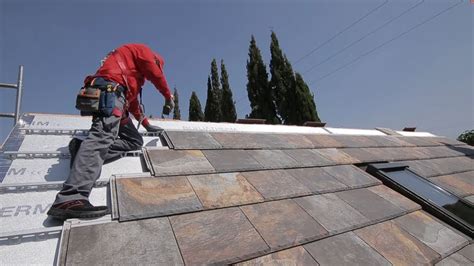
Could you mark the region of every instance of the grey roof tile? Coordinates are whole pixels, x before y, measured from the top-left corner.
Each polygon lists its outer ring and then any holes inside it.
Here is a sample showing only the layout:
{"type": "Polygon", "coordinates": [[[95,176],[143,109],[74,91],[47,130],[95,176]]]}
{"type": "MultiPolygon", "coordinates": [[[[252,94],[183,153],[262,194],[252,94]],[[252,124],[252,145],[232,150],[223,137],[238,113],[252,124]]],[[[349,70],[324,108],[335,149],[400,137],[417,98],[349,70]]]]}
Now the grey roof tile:
{"type": "Polygon", "coordinates": [[[406,142],[399,138],[394,136],[366,136],[366,137],[371,139],[372,141],[377,143],[379,145],[376,147],[413,147],[416,145],[406,142]]]}
{"type": "Polygon", "coordinates": [[[295,169],[285,170],[289,173],[305,186],[313,193],[324,193],[337,191],[344,190],[348,188],[347,186],[336,179],[331,175],[325,171],[321,168],[301,168],[299,169],[295,169]]]}
{"type": "Polygon", "coordinates": [[[360,163],[360,161],[350,156],[346,153],[341,150],[342,149],[332,148],[323,148],[325,149],[320,149],[314,150],[319,154],[320,154],[324,157],[328,158],[328,159],[336,164],[349,164],[360,163]]]}
{"type": "Polygon", "coordinates": [[[373,141],[369,137],[365,136],[351,135],[332,135],[333,139],[342,144],[343,147],[354,148],[374,147],[378,146],[377,142],[373,141]]]}
{"type": "Polygon", "coordinates": [[[359,229],[354,232],[363,240],[393,264],[396,265],[411,265],[432,264],[440,259],[440,255],[396,225],[393,221],[388,221],[359,229]]]}
{"type": "Polygon", "coordinates": [[[353,233],[349,232],[347,233],[331,237],[305,245],[305,249],[315,258],[320,265],[391,265],[387,260],[368,245],[353,233]]]}
{"type": "Polygon", "coordinates": [[[245,172],[241,174],[260,192],[260,193],[265,199],[269,200],[286,198],[307,195],[311,193],[309,189],[292,176],[288,171],[282,170],[269,170],[267,171],[245,172]]]}
{"type": "Polygon", "coordinates": [[[407,198],[395,191],[383,185],[379,185],[381,186],[376,186],[370,187],[367,189],[388,201],[394,205],[408,212],[409,212],[421,209],[420,205],[407,198]]]}
{"type": "Polygon", "coordinates": [[[334,165],[335,163],[325,157],[322,156],[317,150],[305,149],[297,149],[293,150],[285,150],[284,152],[290,156],[295,160],[297,161],[299,167],[304,167],[319,166],[334,165]]]}
{"type": "Polygon", "coordinates": [[[182,255],[185,263],[189,265],[206,264],[221,264],[234,263],[262,255],[269,251],[269,248],[264,241],[239,208],[226,208],[222,209],[187,214],[170,217],[171,223],[182,255]]]}
{"type": "Polygon", "coordinates": [[[67,247],[66,265],[94,265],[106,262],[112,264],[139,264],[143,265],[160,264],[184,265],[170,225],[168,218],[157,218],[121,223],[109,223],[86,226],[71,227],[67,247]]]}
{"type": "Polygon", "coordinates": [[[214,169],[200,150],[188,150],[178,151],[176,150],[146,149],[146,154],[151,165],[152,171],[155,176],[176,175],[207,173],[214,172],[214,169]]]}
{"type": "Polygon", "coordinates": [[[279,138],[278,134],[249,133],[211,133],[211,136],[219,142],[224,148],[237,149],[274,149],[291,148],[294,146],[282,138],[279,138]]]}
{"type": "Polygon", "coordinates": [[[460,266],[473,265],[473,262],[468,260],[468,259],[461,255],[457,253],[455,253],[440,261],[440,262],[434,265],[439,266],[460,266]]]}
{"type": "Polygon", "coordinates": [[[318,264],[305,249],[301,246],[297,246],[297,247],[277,252],[264,256],[256,258],[251,260],[236,264],[240,266],[275,265],[318,265],[318,264]]]}
{"type": "Polygon", "coordinates": [[[448,190],[461,197],[472,195],[474,194],[474,179],[463,175],[463,172],[458,174],[454,174],[434,177],[429,179],[434,183],[448,190]]]}
{"type": "Polygon", "coordinates": [[[209,161],[215,169],[219,172],[230,172],[237,171],[254,170],[263,169],[262,165],[257,162],[253,157],[244,150],[205,150],[203,152],[209,161]]]}
{"type": "Polygon", "coordinates": [[[286,147],[297,149],[306,149],[313,148],[315,147],[311,140],[310,140],[302,134],[276,134],[274,135],[278,137],[282,143],[286,143],[286,147]]]}
{"type": "Polygon", "coordinates": [[[396,137],[403,141],[417,146],[437,146],[444,145],[438,142],[434,139],[430,137],[396,137]]]}
{"type": "Polygon", "coordinates": [[[433,140],[442,144],[454,146],[463,145],[466,144],[457,140],[451,139],[444,137],[432,137],[432,141],[433,140]]]}
{"type": "Polygon", "coordinates": [[[366,189],[359,189],[341,192],[337,192],[336,195],[343,200],[353,207],[372,222],[379,221],[390,218],[392,218],[403,213],[405,211],[400,208],[392,204],[388,201],[384,199],[376,194],[365,188],[366,189]]]}
{"type": "Polygon", "coordinates": [[[239,205],[243,204],[254,203],[263,201],[263,197],[253,188],[241,174],[237,173],[219,173],[221,174],[199,175],[187,176],[190,182],[195,191],[205,208],[214,208],[239,205]]]}
{"type": "Polygon", "coordinates": [[[440,223],[422,211],[418,211],[398,218],[394,220],[395,223],[409,233],[438,253],[443,257],[445,257],[462,247],[468,244],[468,239],[465,238],[444,225],[440,223]]]}
{"type": "Polygon", "coordinates": [[[251,156],[266,169],[285,168],[291,168],[298,167],[300,164],[284,152],[280,150],[249,150],[248,153],[251,156]]]}
{"type": "Polygon", "coordinates": [[[174,149],[218,149],[222,147],[209,133],[203,132],[196,132],[174,131],[165,131],[165,133],[172,144],[174,149]]]}
{"type": "Polygon", "coordinates": [[[341,147],[345,146],[341,143],[335,140],[332,135],[314,134],[308,134],[303,136],[307,137],[306,138],[312,142],[315,148],[335,148],[341,147]]]}
{"type": "Polygon", "coordinates": [[[472,262],[474,262],[474,245],[472,242],[471,244],[458,251],[458,253],[470,260],[472,262]]]}
{"type": "Polygon", "coordinates": [[[466,155],[464,153],[451,148],[448,146],[434,146],[430,147],[419,147],[419,150],[426,154],[428,158],[438,158],[451,157],[462,156],[466,155]]]}
{"type": "Polygon", "coordinates": [[[334,234],[351,230],[358,227],[368,224],[370,221],[347,203],[340,199],[334,194],[325,194],[323,195],[318,195],[305,197],[294,199],[302,208],[328,230],[330,234],[334,234]]]}
{"type": "Polygon", "coordinates": [[[117,197],[119,214],[119,220],[121,221],[160,216],[199,210],[203,208],[187,179],[183,176],[174,176],[172,177],[151,177],[129,178],[120,178],[116,180],[117,197]]]}
{"type": "Polygon", "coordinates": [[[365,148],[342,148],[341,150],[353,158],[354,158],[360,162],[364,163],[377,162],[386,161],[387,159],[380,158],[379,154],[375,153],[374,150],[369,150],[365,148]]]}
{"type": "Polygon", "coordinates": [[[339,166],[323,167],[323,170],[330,174],[336,179],[342,183],[352,188],[355,188],[381,184],[381,182],[377,179],[355,166],[351,165],[341,165],[339,166]]]}
{"type": "Polygon", "coordinates": [[[245,214],[269,246],[273,249],[280,249],[322,238],[329,233],[310,216],[297,204],[288,198],[288,200],[274,201],[240,207],[245,214]]]}

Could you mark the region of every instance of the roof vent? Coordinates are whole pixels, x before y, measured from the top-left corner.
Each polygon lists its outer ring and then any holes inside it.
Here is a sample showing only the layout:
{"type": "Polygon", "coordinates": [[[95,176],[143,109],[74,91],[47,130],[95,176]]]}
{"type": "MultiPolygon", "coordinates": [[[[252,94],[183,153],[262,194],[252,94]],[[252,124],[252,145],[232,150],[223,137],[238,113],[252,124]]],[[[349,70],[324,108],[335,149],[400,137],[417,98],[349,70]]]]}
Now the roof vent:
{"type": "Polygon", "coordinates": [[[415,132],[416,131],[416,127],[406,127],[401,131],[411,132],[415,132]]]}
{"type": "Polygon", "coordinates": [[[238,119],[237,118],[236,123],[241,124],[264,124],[266,123],[266,119],[247,118],[243,119],[238,119]]]}
{"type": "Polygon", "coordinates": [[[303,126],[314,127],[325,127],[326,123],[313,121],[306,121],[303,125],[303,126]]]}

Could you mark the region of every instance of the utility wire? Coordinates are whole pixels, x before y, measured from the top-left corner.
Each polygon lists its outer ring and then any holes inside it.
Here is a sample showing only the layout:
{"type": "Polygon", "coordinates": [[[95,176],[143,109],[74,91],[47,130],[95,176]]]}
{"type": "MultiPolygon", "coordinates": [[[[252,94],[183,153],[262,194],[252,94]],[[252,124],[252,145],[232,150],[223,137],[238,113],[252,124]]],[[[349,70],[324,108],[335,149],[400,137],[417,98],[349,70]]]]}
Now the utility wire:
{"type": "Polygon", "coordinates": [[[295,64],[297,64],[327,44],[351,28],[370,15],[385,5],[389,2],[389,0],[385,0],[384,2],[373,9],[360,18],[353,22],[345,28],[337,33],[333,36],[303,56],[297,60],[296,60],[295,64]]]}
{"type": "Polygon", "coordinates": [[[331,55],[322,61],[314,65],[304,72],[303,73],[303,74],[307,74],[309,72],[313,70],[317,67],[325,63],[336,56],[368,37],[373,34],[380,30],[399,18],[408,13],[420,5],[424,3],[425,0],[421,0],[416,4],[407,9],[398,15],[394,17],[375,29],[364,35],[362,37],[351,43],[335,53],[331,55]]]}
{"type": "Polygon", "coordinates": [[[409,33],[419,27],[427,23],[441,15],[449,11],[455,7],[463,3],[465,1],[463,0],[459,0],[461,1],[456,4],[452,5],[445,9],[439,12],[425,20],[413,26],[406,31],[403,32],[388,40],[365,53],[357,57],[351,61],[345,64],[323,76],[318,79],[311,82],[308,84],[313,84],[313,83],[321,80],[335,73],[356,62],[362,58],[372,53],[388,44],[397,39],[409,33]]]}

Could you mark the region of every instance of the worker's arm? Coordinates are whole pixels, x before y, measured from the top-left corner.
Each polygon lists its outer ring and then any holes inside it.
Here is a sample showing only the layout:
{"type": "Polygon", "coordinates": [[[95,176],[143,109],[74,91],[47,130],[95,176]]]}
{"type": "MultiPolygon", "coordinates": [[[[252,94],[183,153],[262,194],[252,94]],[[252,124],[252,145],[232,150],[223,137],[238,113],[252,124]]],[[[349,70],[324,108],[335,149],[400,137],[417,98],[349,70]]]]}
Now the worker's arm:
{"type": "Polygon", "coordinates": [[[139,71],[143,74],[146,79],[153,83],[154,86],[159,90],[166,100],[171,99],[171,94],[164,74],[162,68],[158,59],[155,55],[152,50],[146,47],[139,53],[137,60],[137,67],[139,71]]]}
{"type": "Polygon", "coordinates": [[[157,132],[161,130],[159,127],[151,125],[140,107],[139,102],[137,98],[134,99],[136,100],[131,101],[129,107],[129,112],[133,115],[136,120],[141,121],[143,121],[141,123],[145,129],[149,132],[157,132]]]}

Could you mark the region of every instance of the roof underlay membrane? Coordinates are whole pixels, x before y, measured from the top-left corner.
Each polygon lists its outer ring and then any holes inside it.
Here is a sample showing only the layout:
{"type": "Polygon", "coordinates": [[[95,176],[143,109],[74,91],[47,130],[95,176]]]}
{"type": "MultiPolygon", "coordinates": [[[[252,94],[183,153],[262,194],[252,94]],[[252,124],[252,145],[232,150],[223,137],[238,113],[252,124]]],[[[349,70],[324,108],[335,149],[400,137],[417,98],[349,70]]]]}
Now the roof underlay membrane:
{"type": "Polygon", "coordinates": [[[376,162],[399,162],[426,179],[469,201],[474,203],[474,149],[460,142],[424,132],[408,133],[387,129],[383,130],[328,128],[151,120],[152,124],[163,127],[163,134],[148,134],[140,129],[144,139],[144,147],[104,166],[90,198],[93,204],[108,204],[112,214],[96,220],[71,219],[63,223],[47,217],[46,213],[69,171],[68,142],[74,137],[85,138],[90,124],[90,118],[70,115],[40,114],[25,114],[4,143],[0,159],[0,264],[101,264],[225,264],[234,263],[246,265],[285,263],[289,265],[400,264],[474,264],[472,239],[436,218],[416,203],[384,185],[381,181],[365,172],[361,165],[376,162]]]}

